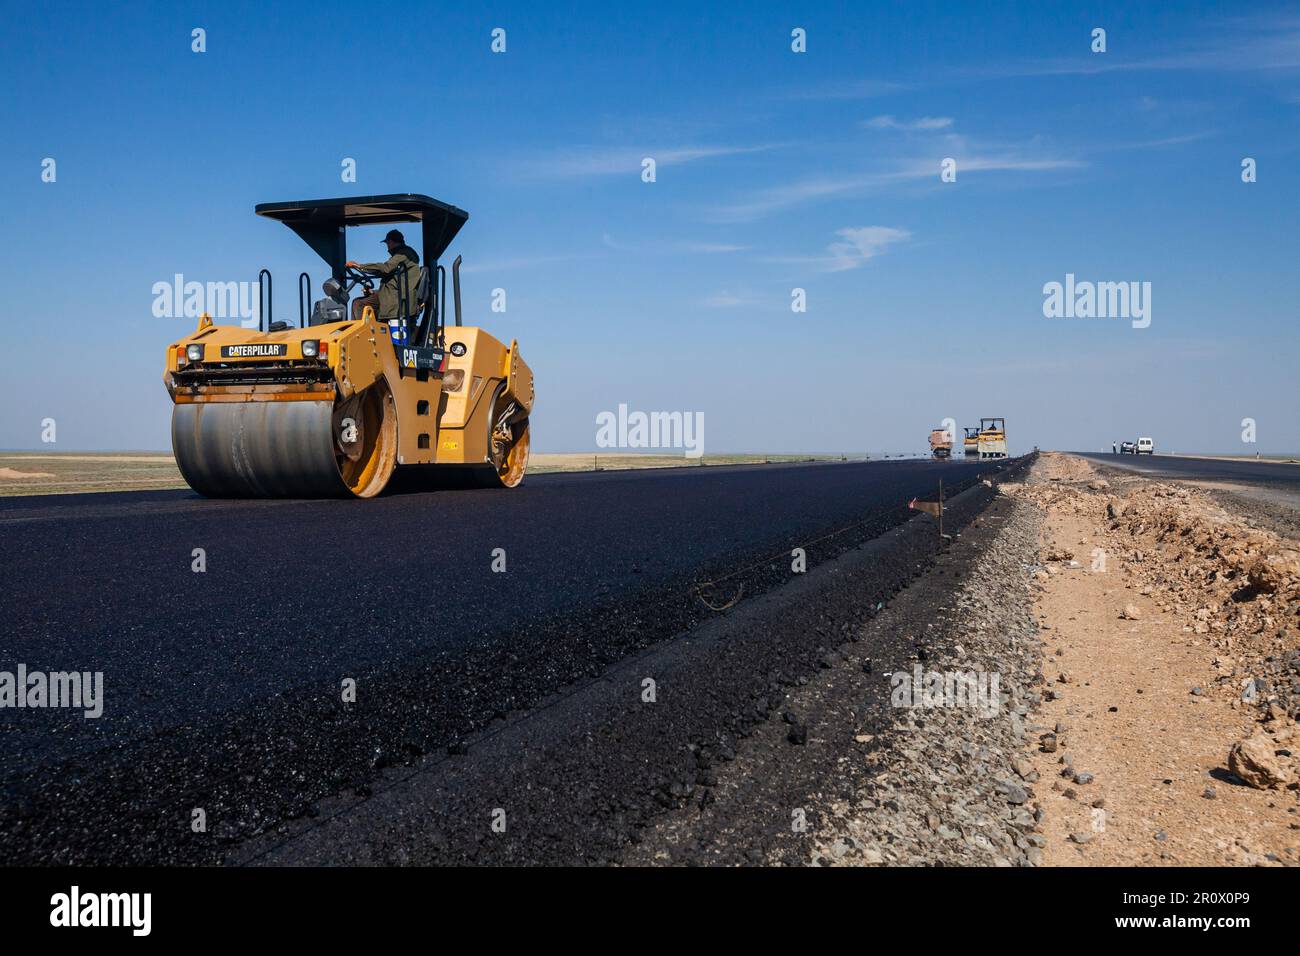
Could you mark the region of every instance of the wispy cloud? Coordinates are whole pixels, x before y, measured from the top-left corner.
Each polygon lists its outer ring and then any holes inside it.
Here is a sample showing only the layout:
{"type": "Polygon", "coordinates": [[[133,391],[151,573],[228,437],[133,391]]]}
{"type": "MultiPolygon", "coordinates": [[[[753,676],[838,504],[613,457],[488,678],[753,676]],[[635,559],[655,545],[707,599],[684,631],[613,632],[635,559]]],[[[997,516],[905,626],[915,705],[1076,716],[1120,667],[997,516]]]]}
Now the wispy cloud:
{"type": "Polygon", "coordinates": [[[467,262],[460,272],[467,274],[477,274],[529,269],[564,262],[594,258],[592,254],[574,254],[541,255],[467,262]]]}
{"type": "Polygon", "coordinates": [[[827,271],[842,271],[855,268],[882,252],[890,245],[909,239],[912,233],[904,229],[880,226],[839,229],[836,234],[841,239],[829,245],[827,250],[830,255],[827,271]]]}
{"type": "Polygon", "coordinates": [[[684,252],[704,254],[720,254],[733,253],[748,250],[748,246],[735,244],[698,242],[686,242],[679,244],[684,252]]]}
{"type": "Polygon", "coordinates": [[[1216,24],[1212,36],[1198,44],[1148,56],[1128,57],[1112,42],[1111,49],[1104,53],[1081,53],[1076,57],[998,64],[965,72],[971,75],[1010,77],[1082,75],[1134,71],[1186,71],[1231,72],[1280,71],[1300,69],[1300,17],[1288,15],[1281,17],[1262,17],[1236,20],[1216,24]]]}
{"type": "Polygon", "coordinates": [[[760,301],[759,297],[749,292],[736,292],[728,290],[721,290],[704,298],[701,303],[704,307],[719,309],[750,307],[757,305],[760,301]]]}
{"type": "MultiPolygon", "coordinates": [[[[1078,168],[1088,165],[1081,160],[1058,158],[1033,158],[1011,153],[1003,154],[969,155],[959,153],[952,157],[955,161],[958,175],[976,172],[1011,171],[1037,172],[1078,168]]],[[[938,158],[912,160],[898,178],[909,179],[938,178],[940,165],[938,158]]]]}
{"type": "Polygon", "coordinates": [[[858,193],[896,180],[897,174],[863,174],[835,177],[812,177],[781,185],[758,190],[739,200],[714,208],[711,217],[720,222],[749,222],[779,211],[811,202],[858,193]]]}
{"type": "Polygon", "coordinates": [[[709,215],[718,222],[750,222],[787,209],[815,202],[861,194],[907,182],[932,178],[938,183],[941,159],[952,157],[956,160],[958,175],[1004,171],[1041,172],[1083,167],[1087,164],[1080,160],[1033,153],[1012,148],[967,153],[959,137],[952,137],[946,153],[900,161],[890,170],[852,174],[837,177],[815,176],[756,191],[731,203],[715,207],[709,215]]]}
{"type": "Polygon", "coordinates": [[[909,131],[934,131],[948,128],[954,123],[951,117],[922,117],[909,121],[901,121],[890,115],[882,115],[866,121],[863,125],[869,128],[909,131]]]}
{"type": "Polygon", "coordinates": [[[781,144],[772,143],[755,145],[729,145],[629,148],[576,148],[529,159],[518,163],[520,172],[542,178],[573,178],[620,175],[640,175],[644,158],[653,158],[657,167],[670,167],[724,157],[764,152],[778,148],[781,144]]]}
{"type": "Polygon", "coordinates": [[[812,257],[791,257],[771,260],[808,266],[824,272],[840,272],[855,269],[884,252],[888,247],[912,238],[909,230],[899,228],[882,226],[840,228],[835,234],[838,238],[827,246],[825,255],[812,257]]]}
{"type": "Polygon", "coordinates": [[[1149,140],[1116,143],[1105,145],[1095,145],[1085,146],[1084,150],[1089,153],[1104,152],[1134,151],[1165,148],[1182,145],[1203,140],[1216,134],[1212,131],[1198,131],[1198,132],[1149,140]]]}
{"type": "Polygon", "coordinates": [[[897,82],[873,80],[855,80],[836,84],[816,86],[803,89],[786,91],[781,98],[792,100],[847,100],[866,99],[897,94],[910,89],[909,85],[897,82]]]}
{"type": "Polygon", "coordinates": [[[644,254],[724,254],[745,251],[749,246],[729,243],[682,240],[651,240],[636,242],[617,240],[608,232],[602,236],[602,243],[609,248],[621,252],[644,254]]]}

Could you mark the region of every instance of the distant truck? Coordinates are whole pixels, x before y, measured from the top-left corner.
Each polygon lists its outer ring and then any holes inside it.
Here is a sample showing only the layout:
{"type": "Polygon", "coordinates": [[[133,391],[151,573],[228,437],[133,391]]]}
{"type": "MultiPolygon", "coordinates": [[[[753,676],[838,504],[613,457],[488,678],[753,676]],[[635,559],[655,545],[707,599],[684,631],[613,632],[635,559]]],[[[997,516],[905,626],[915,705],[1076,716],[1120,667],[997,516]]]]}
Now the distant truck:
{"type": "Polygon", "coordinates": [[[1134,454],[1144,454],[1153,455],[1154,451],[1153,439],[1149,437],[1139,437],[1134,454]]]}
{"type": "Polygon", "coordinates": [[[1120,445],[1120,454],[1136,454],[1136,444],[1132,441],[1123,441],[1120,445]]]}
{"type": "Polygon", "coordinates": [[[953,442],[952,436],[945,428],[938,428],[931,431],[929,439],[933,459],[947,459],[951,457],[953,442]]]}

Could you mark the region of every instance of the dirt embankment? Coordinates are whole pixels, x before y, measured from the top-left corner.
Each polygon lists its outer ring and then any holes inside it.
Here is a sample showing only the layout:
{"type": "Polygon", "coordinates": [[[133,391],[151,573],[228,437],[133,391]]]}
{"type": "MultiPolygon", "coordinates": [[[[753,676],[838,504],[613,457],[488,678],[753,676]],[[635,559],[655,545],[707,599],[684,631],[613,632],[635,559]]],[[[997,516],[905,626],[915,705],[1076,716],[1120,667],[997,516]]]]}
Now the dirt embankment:
{"type": "Polygon", "coordinates": [[[1203,492],[1137,477],[1107,480],[1081,459],[1045,454],[1024,484],[1002,485],[1003,492],[1044,510],[1037,613],[1044,642],[1044,693],[1026,776],[1037,783],[1046,864],[1300,864],[1300,829],[1297,707],[1300,703],[1300,546],[1225,509],[1203,492]]]}

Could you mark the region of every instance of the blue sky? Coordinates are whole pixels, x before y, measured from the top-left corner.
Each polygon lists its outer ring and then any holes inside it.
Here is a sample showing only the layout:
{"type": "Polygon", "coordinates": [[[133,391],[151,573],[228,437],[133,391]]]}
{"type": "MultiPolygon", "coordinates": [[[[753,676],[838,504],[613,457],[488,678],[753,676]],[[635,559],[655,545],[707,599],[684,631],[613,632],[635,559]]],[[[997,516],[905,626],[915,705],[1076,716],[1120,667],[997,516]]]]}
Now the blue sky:
{"type": "MultiPolygon", "coordinates": [[[[289,4],[47,5],[19,15],[0,38],[0,168],[5,214],[0,246],[10,277],[0,310],[0,448],[40,448],[42,419],[58,421],[58,449],[167,449],[171,406],[161,383],[163,349],[194,322],[152,315],[156,281],[252,281],[264,265],[277,276],[277,318],[295,318],[297,272],[324,278],[324,264],[287,229],[252,214],[256,202],[407,191],[427,193],[467,209],[472,217],[446,259],[464,254],[466,319],[519,342],[538,379],[534,449],[592,451],[597,413],[618,408],[704,412],[706,452],[918,451],[940,420],[1006,416],[1012,447],[1096,448],[1144,433],[1168,450],[1298,452],[1297,207],[1300,203],[1300,7],[1239,4],[756,4],[710,8],[696,3],[427,5],[289,4]],[[1043,317],[1043,286],[1070,273],[1082,280],[1151,282],[1151,324],[1043,317]],[[1242,418],[1257,420],[1258,444],[1242,445],[1242,418]],[[507,313],[489,312],[491,289],[506,289],[507,313]],[[1256,159],[1258,182],[1241,182],[1242,158],[1256,159]],[[956,159],[957,182],[940,182],[941,160],[956,159]],[[340,181],[343,158],[357,160],[357,183],[340,181]],[[791,312],[791,289],[806,289],[807,312],[791,312]],[[807,53],[791,52],[793,28],[806,30],[807,53]],[[656,158],[657,181],[642,182],[642,158],[656,158]],[[1106,53],[1091,52],[1093,28],[1106,29],[1106,53]],[[506,53],[489,49],[495,27],[506,29],[506,53]],[[206,53],[191,52],[193,28],[206,30],[206,53]],[[56,160],[57,181],[41,182],[44,158],[56,160]]],[[[379,232],[352,231],[353,258],[380,257],[379,232]]]]}

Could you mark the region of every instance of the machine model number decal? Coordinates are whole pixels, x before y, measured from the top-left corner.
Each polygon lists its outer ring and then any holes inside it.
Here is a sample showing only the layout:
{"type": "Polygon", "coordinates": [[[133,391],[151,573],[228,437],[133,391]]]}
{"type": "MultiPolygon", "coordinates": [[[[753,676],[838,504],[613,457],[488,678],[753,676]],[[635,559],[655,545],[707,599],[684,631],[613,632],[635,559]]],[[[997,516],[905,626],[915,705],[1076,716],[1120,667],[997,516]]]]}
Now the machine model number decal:
{"type": "Polygon", "coordinates": [[[404,368],[419,369],[441,370],[445,362],[445,352],[437,348],[405,347],[399,346],[400,363],[404,368]]]}
{"type": "Polygon", "coordinates": [[[286,356],[288,347],[286,343],[274,343],[272,344],[246,344],[221,346],[221,358],[263,357],[286,356]]]}

